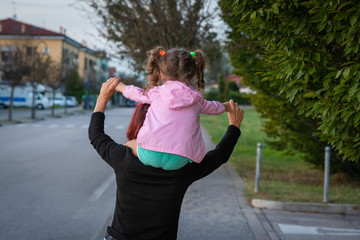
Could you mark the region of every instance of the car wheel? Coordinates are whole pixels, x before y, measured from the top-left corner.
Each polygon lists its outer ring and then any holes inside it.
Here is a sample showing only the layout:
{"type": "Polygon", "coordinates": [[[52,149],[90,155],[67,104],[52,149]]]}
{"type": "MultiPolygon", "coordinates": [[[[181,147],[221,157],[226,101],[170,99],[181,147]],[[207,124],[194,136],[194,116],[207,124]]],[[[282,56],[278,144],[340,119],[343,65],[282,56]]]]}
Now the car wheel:
{"type": "Polygon", "coordinates": [[[36,105],[36,108],[40,110],[43,110],[44,108],[45,107],[41,104],[37,104],[39,105],[36,105]]]}

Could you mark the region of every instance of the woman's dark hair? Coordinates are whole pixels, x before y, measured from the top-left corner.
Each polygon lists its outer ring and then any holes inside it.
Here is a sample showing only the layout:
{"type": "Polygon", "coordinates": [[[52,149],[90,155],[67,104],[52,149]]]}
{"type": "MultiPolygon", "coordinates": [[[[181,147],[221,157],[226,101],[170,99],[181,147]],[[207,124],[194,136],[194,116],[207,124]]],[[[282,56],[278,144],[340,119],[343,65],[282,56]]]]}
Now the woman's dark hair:
{"type": "Polygon", "coordinates": [[[204,75],[204,71],[206,63],[204,53],[200,50],[194,50],[195,54],[194,58],[187,50],[175,48],[169,50],[163,55],[160,54],[161,51],[165,51],[163,47],[157,47],[147,52],[148,58],[145,68],[148,73],[148,82],[144,90],[145,91],[149,90],[154,87],[159,85],[160,77],[160,72],[170,80],[175,80],[183,82],[189,85],[191,85],[193,79],[196,74],[197,80],[196,84],[198,90],[203,90],[205,86],[204,75]]]}
{"type": "Polygon", "coordinates": [[[135,111],[131,120],[129,126],[127,130],[127,137],[129,141],[130,141],[137,138],[138,133],[140,129],[143,125],[144,121],[146,117],[146,114],[150,105],[148,104],[141,104],[141,103],[136,106],[135,111]]]}

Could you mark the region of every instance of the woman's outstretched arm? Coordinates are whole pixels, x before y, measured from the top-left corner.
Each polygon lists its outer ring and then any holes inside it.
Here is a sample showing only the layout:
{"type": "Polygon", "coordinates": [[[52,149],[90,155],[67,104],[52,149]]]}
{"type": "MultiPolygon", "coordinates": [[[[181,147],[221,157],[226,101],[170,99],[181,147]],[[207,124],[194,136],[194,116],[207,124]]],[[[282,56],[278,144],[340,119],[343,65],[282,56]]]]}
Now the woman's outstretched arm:
{"type": "Polygon", "coordinates": [[[107,103],[111,97],[115,92],[115,88],[120,80],[118,79],[109,79],[107,82],[103,83],[94,111],[92,115],[88,131],[89,140],[98,153],[109,165],[115,169],[121,164],[121,159],[125,156],[126,152],[125,146],[118,144],[106,134],[104,132],[104,124],[105,116],[104,114],[107,103]]]}
{"type": "Polygon", "coordinates": [[[233,102],[231,99],[229,102],[229,113],[228,111],[229,126],[224,136],[215,148],[215,149],[208,152],[203,160],[200,164],[196,165],[194,176],[194,181],[195,181],[206,176],[215,170],[219,167],[224,163],[227,162],[234,148],[241,133],[240,128],[241,123],[243,119],[244,113],[238,106],[238,104],[233,102]]]}

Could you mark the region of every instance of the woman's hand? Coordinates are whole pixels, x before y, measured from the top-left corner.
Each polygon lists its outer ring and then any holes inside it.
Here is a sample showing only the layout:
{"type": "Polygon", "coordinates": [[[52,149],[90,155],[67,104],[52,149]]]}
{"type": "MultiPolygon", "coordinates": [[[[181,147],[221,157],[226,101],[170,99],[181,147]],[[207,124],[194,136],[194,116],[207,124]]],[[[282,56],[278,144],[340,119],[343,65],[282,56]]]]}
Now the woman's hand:
{"type": "Polygon", "coordinates": [[[114,94],[116,91],[115,89],[118,84],[121,80],[121,79],[116,77],[112,77],[102,84],[102,87],[101,87],[99,96],[95,107],[94,112],[104,112],[106,107],[106,105],[107,103],[114,94]]]}
{"type": "Polygon", "coordinates": [[[229,125],[233,125],[239,128],[240,128],[241,123],[243,119],[244,113],[239,107],[237,103],[233,103],[235,102],[231,99],[228,103],[229,105],[228,117],[229,121],[229,125]]]}

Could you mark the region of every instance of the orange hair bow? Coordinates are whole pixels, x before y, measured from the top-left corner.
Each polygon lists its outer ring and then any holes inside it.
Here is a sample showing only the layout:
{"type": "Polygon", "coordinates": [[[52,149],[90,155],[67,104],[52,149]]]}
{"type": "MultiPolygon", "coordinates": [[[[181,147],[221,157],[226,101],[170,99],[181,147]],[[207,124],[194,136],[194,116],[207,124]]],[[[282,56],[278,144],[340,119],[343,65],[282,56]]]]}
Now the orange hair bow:
{"type": "Polygon", "coordinates": [[[166,52],[163,50],[162,50],[158,53],[162,56],[164,56],[166,52]]]}

